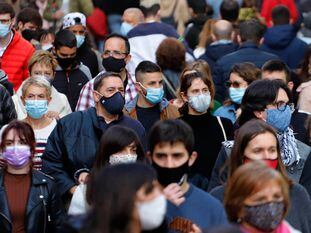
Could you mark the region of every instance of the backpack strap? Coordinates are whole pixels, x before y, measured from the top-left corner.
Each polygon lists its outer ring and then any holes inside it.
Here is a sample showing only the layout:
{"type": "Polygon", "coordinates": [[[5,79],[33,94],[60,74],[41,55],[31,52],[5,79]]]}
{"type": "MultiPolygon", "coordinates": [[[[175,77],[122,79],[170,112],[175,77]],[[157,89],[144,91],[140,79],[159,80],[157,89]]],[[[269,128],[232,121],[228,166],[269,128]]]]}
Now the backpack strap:
{"type": "Polygon", "coordinates": [[[217,119],[220,126],[221,127],[224,138],[225,141],[227,141],[227,138],[225,130],[220,117],[218,116],[216,116],[217,119]]]}

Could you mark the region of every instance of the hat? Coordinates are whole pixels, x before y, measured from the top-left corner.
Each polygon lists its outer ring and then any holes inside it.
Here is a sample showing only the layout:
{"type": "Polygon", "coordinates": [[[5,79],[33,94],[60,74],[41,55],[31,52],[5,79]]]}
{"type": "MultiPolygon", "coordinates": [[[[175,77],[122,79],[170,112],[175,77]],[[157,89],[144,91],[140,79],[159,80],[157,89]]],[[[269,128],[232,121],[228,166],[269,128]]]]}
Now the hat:
{"type": "Polygon", "coordinates": [[[147,8],[149,8],[153,6],[153,5],[160,4],[160,0],[140,0],[140,6],[147,8]]]}
{"type": "Polygon", "coordinates": [[[62,28],[65,29],[72,26],[77,25],[81,25],[85,27],[86,27],[86,18],[84,14],[77,12],[72,12],[74,13],[69,13],[64,16],[63,19],[63,24],[62,28]]]}

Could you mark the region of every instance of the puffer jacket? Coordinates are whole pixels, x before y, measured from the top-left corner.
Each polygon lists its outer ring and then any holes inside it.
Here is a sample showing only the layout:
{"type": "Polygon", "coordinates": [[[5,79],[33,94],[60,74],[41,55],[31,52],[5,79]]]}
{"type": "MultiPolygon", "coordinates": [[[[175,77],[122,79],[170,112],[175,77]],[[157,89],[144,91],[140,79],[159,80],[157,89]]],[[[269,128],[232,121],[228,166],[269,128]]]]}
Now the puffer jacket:
{"type": "MultiPolygon", "coordinates": [[[[27,233],[58,233],[62,232],[61,229],[62,219],[66,216],[61,206],[61,201],[57,193],[56,186],[51,177],[50,177],[39,171],[33,170],[32,173],[30,190],[26,210],[25,229],[27,233]]],[[[0,168],[0,225],[1,233],[12,233],[12,225],[6,193],[3,180],[4,180],[4,170],[0,168]]]]}
{"type": "Polygon", "coordinates": [[[7,91],[5,87],[0,84],[0,104],[1,108],[0,113],[0,128],[2,128],[2,126],[7,124],[12,120],[17,118],[17,114],[15,110],[13,101],[8,91],[7,91]]]}
{"type": "Polygon", "coordinates": [[[15,92],[24,80],[29,77],[28,67],[28,63],[30,58],[35,50],[33,46],[29,42],[22,38],[22,36],[17,32],[13,31],[14,35],[12,40],[0,59],[0,68],[4,70],[8,76],[8,80],[13,84],[15,92]]]}

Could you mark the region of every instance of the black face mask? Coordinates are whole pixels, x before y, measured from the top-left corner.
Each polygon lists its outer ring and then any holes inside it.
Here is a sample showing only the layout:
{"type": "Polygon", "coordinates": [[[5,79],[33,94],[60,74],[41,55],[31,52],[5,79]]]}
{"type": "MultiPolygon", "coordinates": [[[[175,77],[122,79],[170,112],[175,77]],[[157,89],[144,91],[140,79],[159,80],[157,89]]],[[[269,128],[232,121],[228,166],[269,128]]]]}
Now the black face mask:
{"type": "Polygon", "coordinates": [[[169,168],[161,167],[154,162],[152,162],[152,166],[154,167],[157,172],[158,176],[158,180],[161,185],[165,187],[170,184],[173,183],[179,183],[184,174],[187,174],[189,170],[188,159],[185,163],[178,167],[174,168],[169,168]]]}
{"type": "Polygon", "coordinates": [[[76,60],[76,58],[74,57],[66,58],[62,58],[58,56],[57,55],[57,60],[59,65],[60,65],[63,70],[67,70],[70,66],[75,64],[76,60]]]}
{"type": "Polygon", "coordinates": [[[126,64],[124,59],[117,59],[113,57],[110,56],[110,57],[102,59],[102,64],[107,72],[108,71],[119,73],[124,67],[125,69],[126,64]]]}
{"type": "Polygon", "coordinates": [[[118,115],[122,112],[125,102],[124,98],[120,92],[116,92],[115,94],[110,97],[107,98],[103,96],[101,97],[100,102],[107,112],[113,115],[118,115]]]}

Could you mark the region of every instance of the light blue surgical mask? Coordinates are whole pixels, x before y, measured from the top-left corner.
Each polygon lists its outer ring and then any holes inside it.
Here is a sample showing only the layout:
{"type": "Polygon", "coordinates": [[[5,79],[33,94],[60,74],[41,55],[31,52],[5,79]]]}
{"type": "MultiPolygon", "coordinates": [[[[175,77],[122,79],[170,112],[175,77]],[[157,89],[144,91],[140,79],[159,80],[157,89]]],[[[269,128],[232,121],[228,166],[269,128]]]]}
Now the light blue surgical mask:
{"type": "Polygon", "coordinates": [[[147,101],[151,103],[151,104],[155,104],[160,103],[163,99],[164,95],[164,91],[162,86],[161,88],[146,88],[147,93],[146,96],[147,101]]]}
{"type": "Polygon", "coordinates": [[[121,26],[120,31],[122,35],[126,36],[130,30],[134,28],[132,25],[126,22],[122,22],[121,26]]]}
{"type": "Polygon", "coordinates": [[[246,88],[231,88],[233,87],[229,88],[229,94],[230,98],[233,102],[237,104],[241,104],[246,88]]]}
{"type": "Polygon", "coordinates": [[[25,100],[25,108],[27,112],[27,113],[30,117],[34,119],[38,119],[42,118],[43,115],[46,114],[46,113],[48,109],[48,101],[46,100],[25,100]]]}
{"type": "Polygon", "coordinates": [[[266,109],[267,118],[266,121],[269,125],[273,127],[279,132],[284,132],[289,126],[291,121],[292,111],[288,105],[287,104],[284,111],[277,109],[266,109]]]}
{"type": "Polygon", "coordinates": [[[211,97],[210,93],[204,93],[202,94],[201,94],[193,96],[189,96],[189,103],[190,105],[196,112],[201,113],[205,112],[209,108],[211,101],[211,97]]]}
{"type": "Polygon", "coordinates": [[[7,36],[10,31],[10,25],[8,25],[0,23],[0,38],[3,38],[7,36]]]}
{"type": "Polygon", "coordinates": [[[77,47],[80,48],[82,44],[83,44],[85,40],[85,36],[83,35],[75,35],[77,42],[77,47]]]}

